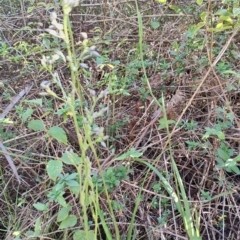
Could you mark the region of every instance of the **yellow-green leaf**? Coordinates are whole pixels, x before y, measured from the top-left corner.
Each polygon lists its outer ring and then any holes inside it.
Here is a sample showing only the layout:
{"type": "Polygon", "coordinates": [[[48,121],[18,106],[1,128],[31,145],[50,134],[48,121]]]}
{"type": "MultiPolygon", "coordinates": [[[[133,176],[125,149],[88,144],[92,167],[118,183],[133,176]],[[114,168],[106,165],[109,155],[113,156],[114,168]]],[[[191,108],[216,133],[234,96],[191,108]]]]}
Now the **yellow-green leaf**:
{"type": "Polygon", "coordinates": [[[166,4],[166,0],[154,0],[159,3],[166,4]]]}

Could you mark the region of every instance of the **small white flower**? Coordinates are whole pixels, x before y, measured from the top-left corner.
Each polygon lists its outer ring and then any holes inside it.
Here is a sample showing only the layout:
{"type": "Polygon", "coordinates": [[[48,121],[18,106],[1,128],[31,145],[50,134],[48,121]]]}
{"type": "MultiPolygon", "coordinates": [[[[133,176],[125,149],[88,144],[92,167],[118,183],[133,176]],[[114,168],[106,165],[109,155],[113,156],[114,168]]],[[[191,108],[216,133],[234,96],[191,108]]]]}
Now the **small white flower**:
{"type": "Polygon", "coordinates": [[[96,51],[90,51],[92,54],[93,55],[97,57],[102,56],[96,51]]]}
{"type": "Polygon", "coordinates": [[[53,25],[51,25],[47,28],[50,29],[55,29],[55,26],[53,25]]]}
{"type": "Polygon", "coordinates": [[[50,28],[46,29],[47,32],[52,35],[56,37],[59,37],[59,35],[57,31],[52,29],[48,29],[50,28]]]}
{"type": "Polygon", "coordinates": [[[49,88],[51,84],[51,82],[47,80],[45,80],[41,82],[40,87],[44,89],[49,89],[49,88]]]}
{"type": "Polygon", "coordinates": [[[52,57],[52,61],[54,62],[58,60],[59,59],[59,55],[58,54],[54,54],[52,57]]]}
{"type": "Polygon", "coordinates": [[[109,93],[108,89],[104,89],[106,90],[101,91],[99,95],[99,99],[100,98],[107,96],[108,92],[109,93]]]}
{"type": "Polygon", "coordinates": [[[96,48],[96,46],[93,46],[89,47],[90,52],[91,51],[94,51],[96,48]]]}
{"type": "Polygon", "coordinates": [[[92,96],[96,96],[96,91],[91,89],[89,89],[89,91],[92,96]]]}
{"type": "Polygon", "coordinates": [[[72,69],[75,73],[78,69],[76,66],[73,66],[72,69]]]}
{"type": "Polygon", "coordinates": [[[83,69],[88,69],[89,68],[87,64],[83,63],[80,63],[80,67],[85,68],[83,69]]]}
{"type": "Polygon", "coordinates": [[[50,20],[52,21],[57,19],[57,15],[55,11],[51,12],[50,13],[50,20]]]}
{"type": "Polygon", "coordinates": [[[41,60],[41,62],[42,66],[46,67],[46,64],[47,60],[44,54],[41,60]]]}
{"type": "Polygon", "coordinates": [[[89,38],[88,37],[86,32],[80,32],[80,35],[85,39],[89,38]]]}
{"type": "Polygon", "coordinates": [[[72,62],[72,61],[71,57],[67,56],[66,55],[66,59],[68,62],[72,62]]]}
{"type": "Polygon", "coordinates": [[[40,92],[39,95],[42,96],[47,96],[50,95],[46,92],[40,92]]]}
{"type": "Polygon", "coordinates": [[[63,24],[58,23],[56,20],[51,23],[60,31],[63,30],[63,24]]]}

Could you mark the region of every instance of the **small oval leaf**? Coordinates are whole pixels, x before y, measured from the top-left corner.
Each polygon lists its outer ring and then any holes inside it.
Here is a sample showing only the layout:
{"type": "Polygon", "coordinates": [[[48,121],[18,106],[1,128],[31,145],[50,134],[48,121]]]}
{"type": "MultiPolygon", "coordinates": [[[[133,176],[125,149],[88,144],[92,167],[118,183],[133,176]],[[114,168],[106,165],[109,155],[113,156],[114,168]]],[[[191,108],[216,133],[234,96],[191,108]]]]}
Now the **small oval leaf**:
{"type": "Polygon", "coordinates": [[[58,212],[57,221],[57,222],[61,222],[67,218],[69,214],[69,211],[73,210],[72,209],[72,207],[70,206],[66,207],[64,207],[58,212]]]}
{"type": "Polygon", "coordinates": [[[39,211],[44,211],[48,210],[48,206],[49,205],[45,204],[38,202],[39,203],[34,203],[33,206],[39,211]]]}
{"type": "Polygon", "coordinates": [[[44,131],[45,129],[44,123],[40,120],[31,120],[30,122],[29,120],[28,127],[30,129],[36,131],[44,131]]]}
{"type": "Polygon", "coordinates": [[[59,142],[65,144],[67,144],[67,136],[65,132],[62,128],[57,126],[55,126],[51,127],[48,131],[48,134],[58,141],[59,142]]]}
{"type": "Polygon", "coordinates": [[[48,175],[51,179],[55,181],[59,174],[61,173],[62,169],[63,166],[62,161],[58,160],[50,160],[47,165],[47,171],[48,175]]]}
{"type": "Polygon", "coordinates": [[[65,164],[74,165],[80,164],[82,161],[80,157],[75,153],[71,150],[72,151],[67,151],[62,155],[61,159],[65,164]]]}
{"type": "Polygon", "coordinates": [[[67,218],[62,221],[59,227],[59,229],[63,229],[75,226],[75,225],[77,222],[77,217],[74,215],[69,215],[67,218]]]}

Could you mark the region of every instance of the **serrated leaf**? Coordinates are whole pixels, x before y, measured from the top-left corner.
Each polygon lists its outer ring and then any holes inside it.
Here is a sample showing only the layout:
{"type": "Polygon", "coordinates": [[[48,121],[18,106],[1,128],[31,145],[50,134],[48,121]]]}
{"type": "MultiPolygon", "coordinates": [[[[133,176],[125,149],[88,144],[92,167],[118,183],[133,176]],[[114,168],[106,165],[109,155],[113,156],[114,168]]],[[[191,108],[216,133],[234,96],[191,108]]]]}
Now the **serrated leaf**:
{"type": "Polygon", "coordinates": [[[38,202],[39,203],[34,203],[33,206],[39,211],[44,211],[48,210],[48,206],[49,205],[45,204],[38,202]]]}
{"type": "Polygon", "coordinates": [[[55,126],[51,127],[48,131],[48,134],[58,141],[59,142],[65,144],[67,144],[67,137],[66,133],[62,128],[57,126],[55,126]]]}
{"type": "Polygon", "coordinates": [[[57,177],[58,177],[62,170],[62,166],[63,167],[62,161],[58,160],[50,160],[47,165],[47,172],[49,177],[54,181],[55,181],[57,177]]]}
{"type": "Polygon", "coordinates": [[[80,164],[82,161],[82,159],[75,153],[71,150],[72,151],[67,151],[62,155],[61,159],[65,164],[74,165],[80,164]]]}
{"type": "Polygon", "coordinates": [[[28,124],[28,128],[35,131],[44,131],[45,129],[45,127],[43,121],[39,120],[31,120],[28,124]]]}
{"type": "Polygon", "coordinates": [[[74,215],[69,215],[67,218],[62,221],[59,227],[59,229],[63,229],[75,226],[77,222],[77,217],[74,215]]]}
{"type": "Polygon", "coordinates": [[[58,212],[57,221],[57,222],[61,222],[67,218],[69,214],[69,211],[73,210],[72,209],[72,207],[70,206],[66,207],[64,207],[58,212]]]}

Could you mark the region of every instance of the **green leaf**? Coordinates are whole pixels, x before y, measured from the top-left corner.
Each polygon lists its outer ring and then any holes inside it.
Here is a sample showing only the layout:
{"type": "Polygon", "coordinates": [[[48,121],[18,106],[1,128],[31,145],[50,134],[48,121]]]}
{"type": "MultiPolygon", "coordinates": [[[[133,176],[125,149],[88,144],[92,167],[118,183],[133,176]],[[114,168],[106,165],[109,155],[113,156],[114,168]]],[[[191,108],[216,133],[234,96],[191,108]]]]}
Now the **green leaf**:
{"type": "Polygon", "coordinates": [[[231,169],[234,173],[239,174],[240,174],[240,171],[238,167],[237,166],[233,166],[231,169]]]}
{"type": "Polygon", "coordinates": [[[35,131],[44,131],[45,129],[45,127],[43,121],[39,120],[31,120],[28,124],[28,128],[35,131]]]}
{"type": "Polygon", "coordinates": [[[129,152],[130,156],[130,157],[135,158],[137,158],[143,155],[143,153],[137,151],[133,148],[131,148],[129,152]]]}
{"type": "Polygon", "coordinates": [[[62,155],[61,159],[65,164],[72,165],[77,165],[81,163],[82,163],[82,159],[75,153],[71,150],[72,151],[67,151],[62,155]]]}
{"type": "Polygon", "coordinates": [[[77,230],[74,232],[73,239],[74,240],[82,240],[95,239],[95,235],[93,230],[89,230],[87,234],[86,233],[84,230],[77,230]]]}
{"type": "Polygon", "coordinates": [[[222,131],[218,131],[217,134],[217,135],[220,141],[221,140],[225,140],[225,135],[222,131]]]}
{"type": "Polygon", "coordinates": [[[231,24],[233,23],[233,21],[231,17],[229,16],[220,16],[220,20],[227,22],[231,24]]]}
{"type": "Polygon", "coordinates": [[[208,13],[206,12],[202,12],[200,15],[200,17],[204,23],[207,19],[208,13]]]}
{"type": "Polygon", "coordinates": [[[68,186],[69,190],[76,196],[78,196],[80,192],[80,186],[68,186]]]}
{"type": "Polygon", "coordinates": [[[151,21],[151,26],[153,29],[157,29],[160,25],[159,22],[155,21],[151,21]]]}
{"type": "Polygon", "coordinates": [[[225,134],[221,131],[218,130],[214,128],[205,127],[206,132],[203,136],[202,138],[203,140],[206,139],[211,135],[217,135],[220,140],[225,140],[225,134]]]}
{"type": "Polygon", "coordinates": [[[169,8],[179,14],[180,13],[182,13],[181,9],[176,5],[169,5],[169,8]]]}
{"type": "Polygon", "coordinates": [[[198,5],[202,5],[203,1],[204,0],[196,0],[196,1],[198,5]]]}
{"type": "Polygon", "coordinates": [[[41,218],[40,217],[38,218],[37,219],[35,223],[34,232],[34,236],[37,237],[41,234],[41,218]]]}
{"type": "Polygon", "coordinates": [[[234,161],[238,162],[239,160],[240,162],[240,154],[234,158],[234,161]]]}
{"type": "Polygon", "coordinates": [[[222,9],[218,10],[215,14],[216,15],[228,15],[229,13],[227,9],[222,9]]]}
{"type": "Polygon", "coordinates": [[[69,215],[67,218],[62,221],[59,227],[59,229],[63,229],[75,226],[77,222],[77,217],[74,215],[69,215]]]}
{"type": "Polygon", "coordinates": [[[240,13],[240,8],[233,8],[233,17],[235,17],[239,15],[240,13]]]}
{"type": "Polygon", "coordinates": [[[142,156],[143,153],[137,151],[133,148],[130,149],[130,150],[116,158],[116,160],[123,160],[129,157],[136,158],[137,158],[141,156],[142,156]]]}
{"type": "Polygon", "coordinates": [[[40,105],[42,108],[42,99],[40,98],[36,99],[30,100],[25,100],[26,103],[33,105],[40,105]]]}
{"type": "Polygon", "coordinates": [[[21,117],[24,122],[32,115],[33,111],[33,109],[28,108],[26,111],[21,114],[21,117]]]}
{"type": "Polygon", "coordinates": [[[62,128],[57,126],[55,126],[51,127],[48,131],[48,134],[58,141],[59,142],[65,144],[67,144],[67,136],[65,132],[62,128]]]}
{"type": "Polygon", "coordinates": [[[76,181],[74,180],[70,180],[66,182],[67,185],[71,187],[78,187],[79,185],[80,184],[76,181]]]}
{"type": "Polygon", "coordinates": [[[58,212],[57,221],[57,222],[61,222],[67,218],[69,214],[69,211],[73,210],[72,209],[72,207],[70,206],[66,207],[64,207],[58,212]]]}
{"type": "Polygon", "coordinates": [[[34,6],[31,6],[27,8],[27,13],[31,13],[35,8],[34,6]]]}
{"type": "Polygon", "coordinates": [[[48,204],[44,204],[39,202],[38,203],[34,203],[33,206],[39,211],[44,211],[48,210],[48,204]]]}
{"type": "Polygon", "coordinates": [[[0,124],[13,124],[13,120],[12,122],[9,118],[0,118],[0,124]]]}
{"type": "Polygon", "coordinates": [[[62,166],[63,167],[62,161],[58,160],[50,160],[47,165],[47,172],[49,177],[54,181],[55,181],[57,177],[58,177],[62,170],[62,166]]]}
{"type": "Polygon", "coordinates": [[[64,207],[68,207],[68,203],[67,205],[65,198],[62,196],[58,196],[56,199],[56,200],[60,205],[64,207]]]}
{"type": "Polygon", "coordinates": [[[223,160],[227,161],[230,157],[228,153],[222,149],[220,148],[218,148],[217,151],[218,156],[222,158],[223,160]]]}
{"type": "Polygon", "coordinates": [[[170,125],[176,122],[173,120],[166,120],[165,118],[161,118],[159,121],[159,125],[158,128],[159,130],[167,128],[167,125],[170,125]]]}

